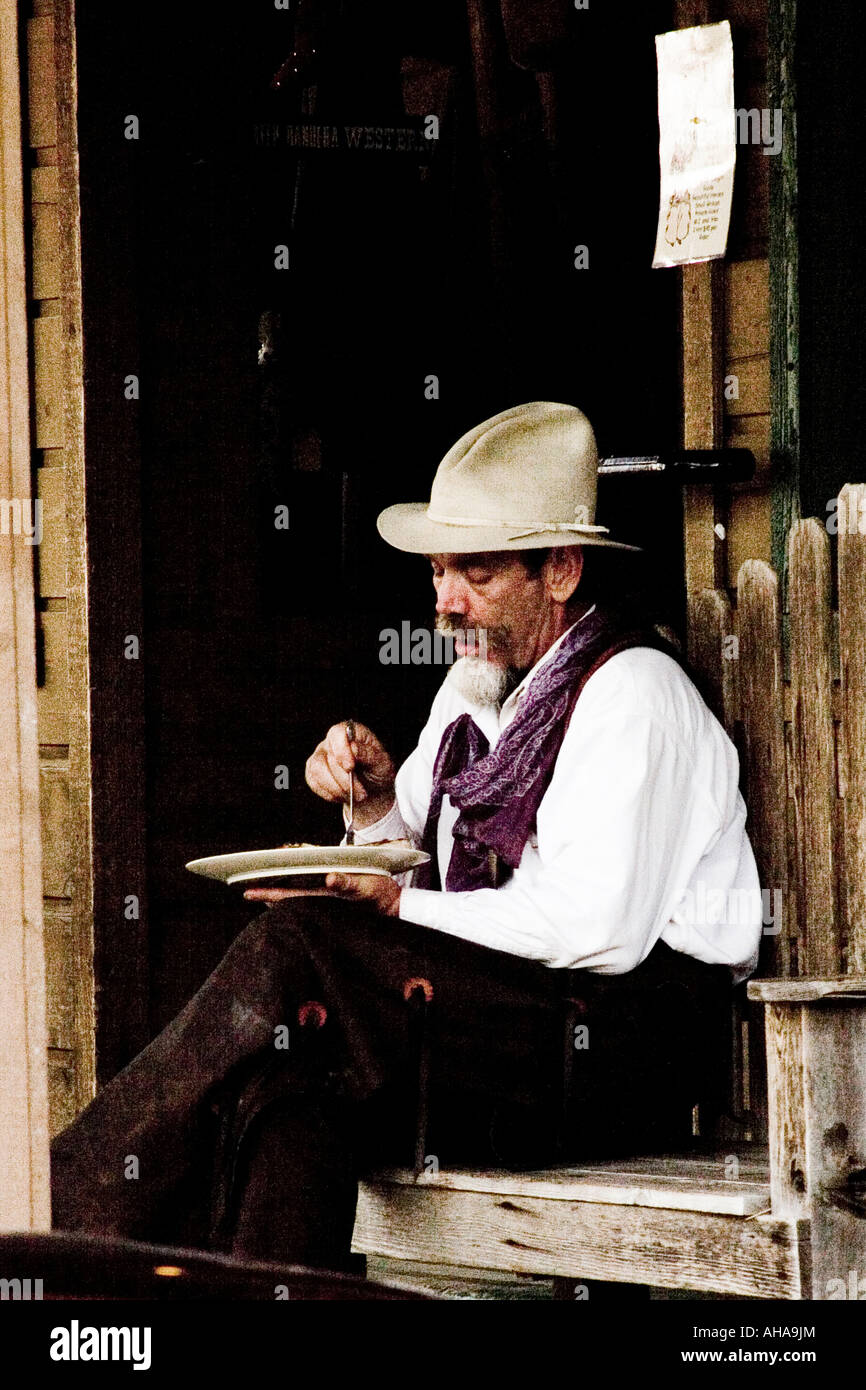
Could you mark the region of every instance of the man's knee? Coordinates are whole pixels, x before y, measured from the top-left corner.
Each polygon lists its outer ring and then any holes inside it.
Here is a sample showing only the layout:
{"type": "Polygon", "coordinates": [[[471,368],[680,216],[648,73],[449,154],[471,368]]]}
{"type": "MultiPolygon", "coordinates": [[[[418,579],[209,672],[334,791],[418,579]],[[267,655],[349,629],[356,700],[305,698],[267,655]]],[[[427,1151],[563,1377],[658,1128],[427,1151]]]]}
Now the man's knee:
{"type": "Polygon", "coordinates": [[[250,923],[248,929],[256,937],[269,941],[278,941],[295,936],[312,940],[318,932],[331,935],[344,927],[347,932],[379,933],[386,932],[391,922],[363,904],[332,896],[315,896],[285,899],[275,904],[250,923]]]}
{"type": "Polygon", "coordinates": [[[246,963],[252,962],[253,968],[265,968],[270,962],[289,968],[294,963],[308,962],[317,940],[331,941],[343,924],[356,930],[361,927],[361,918],[367,919],[373,915],[347,901],[328,897],[283,899],[251,920],[229,948],[228,956],[242,955],[246,963]]]}
{"type": "Polygon", "coordinates": [[[266,908],[251,920],[236,939],[235,944],[244,942],[248,950],[270,950],[290,943],[298,928],[315,919],[309,908],[309,900],[299,898],[284,900],[266,908]]]}

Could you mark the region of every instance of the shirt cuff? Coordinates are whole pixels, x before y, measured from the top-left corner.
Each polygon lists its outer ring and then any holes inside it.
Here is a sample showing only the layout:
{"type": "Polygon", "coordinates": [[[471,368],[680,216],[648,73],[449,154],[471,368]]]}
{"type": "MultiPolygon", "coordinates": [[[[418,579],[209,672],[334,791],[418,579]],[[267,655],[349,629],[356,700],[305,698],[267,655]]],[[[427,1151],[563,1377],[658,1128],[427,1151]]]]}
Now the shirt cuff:
{"type": "MultiPolygon", "coordinates": [[[[404,822],[396,799],[387,813],[371,824],[355,830],[355,845],[368,844],[377,840],[394,839],[413,839],[404,822]]],[[[343,809],[344,826],[348,827],[348,809],[344,804],[343,809]]],[[[340,844],[346,845],[345,834],[340,844]]]]}

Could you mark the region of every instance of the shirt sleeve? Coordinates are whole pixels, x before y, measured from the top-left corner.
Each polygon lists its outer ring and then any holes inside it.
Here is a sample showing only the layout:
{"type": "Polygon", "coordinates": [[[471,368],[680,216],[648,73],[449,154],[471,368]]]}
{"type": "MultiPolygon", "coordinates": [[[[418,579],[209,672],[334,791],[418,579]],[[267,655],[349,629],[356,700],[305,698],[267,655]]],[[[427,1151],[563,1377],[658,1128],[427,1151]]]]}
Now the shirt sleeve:
{"type": "MultiPolygon", "coordinates": [[[[694,761],[676,726],[636,707],[634,701],[594,701],[582,710],[579,701],[562,744],[550,786],[538,810],[538,853],[526,853],[510,880],[500,888],[448,894],[410,888],[403,891],[399,913],[403,919],[558,968],[584,967],[615,975],[633,969],[651,951],[704,852],[719,835],[722,818],[718,802],[695,775],[694,761]]],[[[722,781],[730,769],[718,768],[722,781]]]]}

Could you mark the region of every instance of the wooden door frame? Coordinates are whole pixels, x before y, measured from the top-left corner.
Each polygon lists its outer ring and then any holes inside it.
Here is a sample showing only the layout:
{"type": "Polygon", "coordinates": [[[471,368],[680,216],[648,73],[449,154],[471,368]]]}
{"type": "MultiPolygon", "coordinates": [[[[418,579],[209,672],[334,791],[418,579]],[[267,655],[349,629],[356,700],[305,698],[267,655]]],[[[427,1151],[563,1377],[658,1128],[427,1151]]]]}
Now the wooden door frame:
{"type": "MultiPolygon", "coordinates": [[[[0,795],[0,1048],[3,1059],[0,1107],[0,1230],[44,1230],[50,1228],[50,1206],[46,997],[43,933],[34,591],[34,549],[20,529],[15,535],[14,513],[3,510],[11,522],[0,536],[0,795]]],[[[22,165],[19,20],[16,0],[0,0],[0,365],[0,497],[20,503],[32,500],[27,313],[27,286],[22,165]]]]}

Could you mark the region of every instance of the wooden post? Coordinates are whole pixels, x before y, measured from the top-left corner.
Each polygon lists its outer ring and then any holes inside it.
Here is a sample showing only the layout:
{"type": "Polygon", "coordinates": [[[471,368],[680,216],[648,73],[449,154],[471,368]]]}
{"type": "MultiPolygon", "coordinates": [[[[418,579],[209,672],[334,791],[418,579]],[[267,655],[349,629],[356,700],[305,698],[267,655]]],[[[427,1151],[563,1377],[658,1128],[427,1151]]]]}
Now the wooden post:
{"type": "Polygon", "coordinates": [[[0,1129],[0,1230],[41,1230],[50,1227],[47,1068],[36,693],[33,545],[27,543],[25,519],[35,522],[30,467],[29,390],[20,108],[18,15],[15,0],[0,0],[0,413],[0,761],[0,1129]]]}
{"type": "Polygon", "coordinates": [[[802,1297],[820,1301],[866,1296],[866,1193],[862,1179],[866,1160],[866,976],[851,976],[825,980],[753,981],[748,987],[749,997],[765,1003],[769,1104],[769,1128],[772,1216],[799,1224],[806,1259],[801,1262],[802,1297]]]}
{"type": "MultiPolygon", "coordinates": [[[[723,446],[722,379],[722,356],[724,341],[724,267],[722,261],[682,267],[682,318],[684,414],[683,447],[711,449],[723,446]]],[[[695,654],[697,639],[697,605],[701,591],[723,587],[726,581],[725,542],[727,515],[718,486],[693,484],[684,489],[684,543],[690,656],[695,654]]]]}
{"type": "Polygon", "coordinates": [[[778,158],[770,158],[770,218],[769,237],[771,413],[771,458],[773,465],[772,542],[773,562],[785,585],[788,531],[800,512],[800,422],[798,168],[797,132],[796,48],[798,0],[769,0],[768,99],[769,109],[783,112],[784,141],[778,158]]]}
{"type": "MultiPolygon", "coordinates": [[[[725,279],[724,260],[683,266],[681,288],[683,419],[682,443],[685,449],[717,449],[724,445],[724,419],[722,394],[725,334],[725,279]]],[[[688,648],[690,657],[695,658],[698,626],[697,605],[702,591],[725,587],[726,556],[725,541],[727,514],[719,487],[695,484],[684,489],[684,540],[686,588],[688,611],[688,648]]],[[[715,22],[713,0],[677,0],[675,7],[675,27],[686,28],[715,22]]]]}

